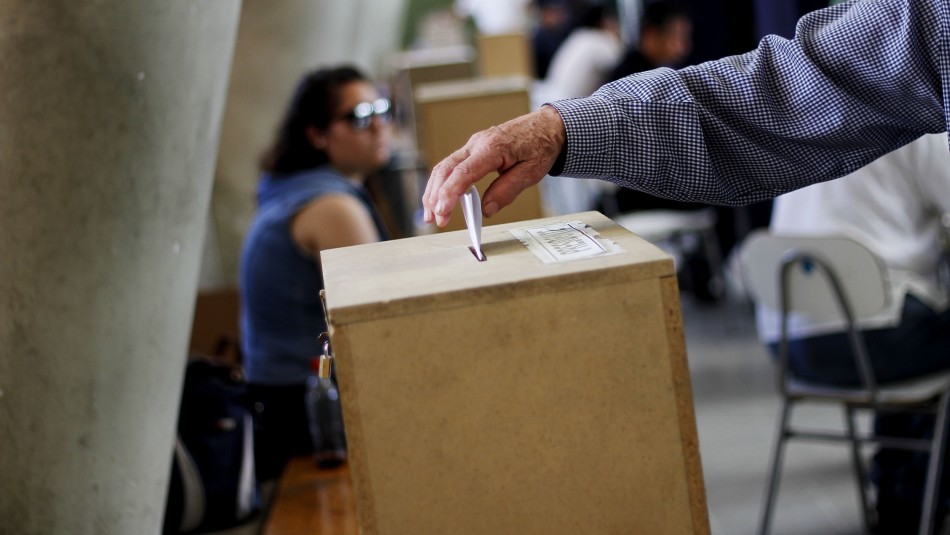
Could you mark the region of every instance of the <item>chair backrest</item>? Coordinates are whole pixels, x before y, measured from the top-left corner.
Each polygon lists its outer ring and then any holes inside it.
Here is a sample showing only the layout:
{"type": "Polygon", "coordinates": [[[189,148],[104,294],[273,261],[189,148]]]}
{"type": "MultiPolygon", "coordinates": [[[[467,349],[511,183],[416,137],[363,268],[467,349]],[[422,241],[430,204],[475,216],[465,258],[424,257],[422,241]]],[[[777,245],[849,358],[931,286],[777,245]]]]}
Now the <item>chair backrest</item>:
{"type": "MultiPolygon", "coordinates": [[[[838,236],[811,236],[805,237],[777,236],[765,231],[756,231],[747,238],[742,249],[741,260],[747,284],[754,300],[758,303],[778,311],[780,291],[780,270],[784,260],[794,253],[805,253],[825,263],[838,279],[855,320],[875,314],[888,304],[890,297],[886,269],[881,260],[863,245],[849,238],[838,236]]],[[[835,300],[833,290],[827,278],[822,276],[805,261],[793,267],[788,279],[789,310],[807,315],[810,320],[818,322],[843,319],[835,300]]]]}

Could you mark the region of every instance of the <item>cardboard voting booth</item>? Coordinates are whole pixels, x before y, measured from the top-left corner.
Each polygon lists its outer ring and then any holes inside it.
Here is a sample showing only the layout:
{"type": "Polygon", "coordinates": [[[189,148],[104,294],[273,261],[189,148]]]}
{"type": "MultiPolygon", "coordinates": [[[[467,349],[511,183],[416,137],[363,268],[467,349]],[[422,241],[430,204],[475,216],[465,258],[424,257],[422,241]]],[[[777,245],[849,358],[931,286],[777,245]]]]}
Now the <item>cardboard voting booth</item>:
{"type": "Polygon", "coordinates": [[[596,212],[584,213],[483,228],[484,262],[470,252],[467,232],[460,231],[324,251],[322,255],[332,346],[343,406],[358,520],[363,534],[666,534],[709,533],[708,521],[674,267],[670,256],[596,212]]]}
{"type": "MultiPolygon", "coordinates": [[[[391,55],[388,59],[388,68],[392,74],[393,96],[396,106],[397,122],[416,135],[418,128],[419,118],[415,103],[415,93],[421,85],[452,80],[469,79],[475,75],[475,50],[468,46],[449,47],[406,51],[391,55]]],[[[415,138],[416,146],[422,146],[422,138],[415,138]]]]}
{"type": "Polygon", "coordinates": [[[398,79],[404,79],[412,91],[421,84],[427,83],[470,78],[475,75],[475,65],[476,53],[470,46],[454,46],[452,47],[433,48],[405,51],[393,54],[387,59],[388,67],[398,79]]]}
{"type": "Polygon", "coordinates": [[[530,77],[534,76],[533,60],[531,56],[531,46],[528,35],[521,33],[509,33],[507,34],[485,35],[477,35],[476,41],[478,72],[480,76],[485,77],[519,75],[530,77]]]}

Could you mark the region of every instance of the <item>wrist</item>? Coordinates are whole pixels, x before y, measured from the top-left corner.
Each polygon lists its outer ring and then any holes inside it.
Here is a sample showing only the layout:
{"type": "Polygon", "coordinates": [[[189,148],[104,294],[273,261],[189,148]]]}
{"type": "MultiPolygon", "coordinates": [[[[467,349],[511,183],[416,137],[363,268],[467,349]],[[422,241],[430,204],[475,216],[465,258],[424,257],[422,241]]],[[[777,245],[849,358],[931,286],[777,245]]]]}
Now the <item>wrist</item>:
{"type": "Polygon", "coordinates": [[[548,173],[549,175],[556,176],[560,175],[563,170],[565,164],[567,152],[567,139],[566,128],[562,117],[557,109],[549,104],[546,104],[538,110],[546,117],[546,124],[549,125],[547,138],[551,140],[553,146],[556,151],[556,156],[548,173]]]}

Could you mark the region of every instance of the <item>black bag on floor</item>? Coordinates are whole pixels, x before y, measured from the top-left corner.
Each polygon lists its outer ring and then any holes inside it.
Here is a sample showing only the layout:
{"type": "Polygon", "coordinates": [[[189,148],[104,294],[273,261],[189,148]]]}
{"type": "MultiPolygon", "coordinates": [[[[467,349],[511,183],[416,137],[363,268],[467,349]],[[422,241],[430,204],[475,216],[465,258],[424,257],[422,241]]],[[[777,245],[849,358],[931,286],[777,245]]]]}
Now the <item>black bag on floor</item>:
{"type": "Polygon", "coordinates": [[[252,417],[247,405],[246,386],[236,369],[207,358],[191,358],[186,369],[178,425],[178,435],[175,448],[165,514],[164,531],[165,535],[227,528],[249,520],[259,510],[259,494],[255,476],[252,417]]]}

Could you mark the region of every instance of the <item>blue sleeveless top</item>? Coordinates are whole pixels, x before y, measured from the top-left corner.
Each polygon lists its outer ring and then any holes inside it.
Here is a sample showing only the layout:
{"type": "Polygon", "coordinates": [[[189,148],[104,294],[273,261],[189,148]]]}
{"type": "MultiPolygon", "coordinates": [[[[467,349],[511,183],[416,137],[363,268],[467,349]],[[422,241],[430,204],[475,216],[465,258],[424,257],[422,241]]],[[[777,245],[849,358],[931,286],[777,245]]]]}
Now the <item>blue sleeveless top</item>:
{"type": "Polygon", "coordinates": [[[323,282],[319,259],[304,251],[294,243],[290,233],[290,221],[308,203],[326,194],[348,194],[362,201],[372,216],[380,237],[386,240],[387,232],[365,189],[352,183],[328,166],[323,167],[284,176],[263,175],[258,190],[258,211],[245,240],[240,263],[241,315],[241,341],[246,377],[250,383],[274,385],[303,384],[311,371],[310,360],[322,350],[317,341],[320,333],[327,329],[319,295],[323,282]]]}

